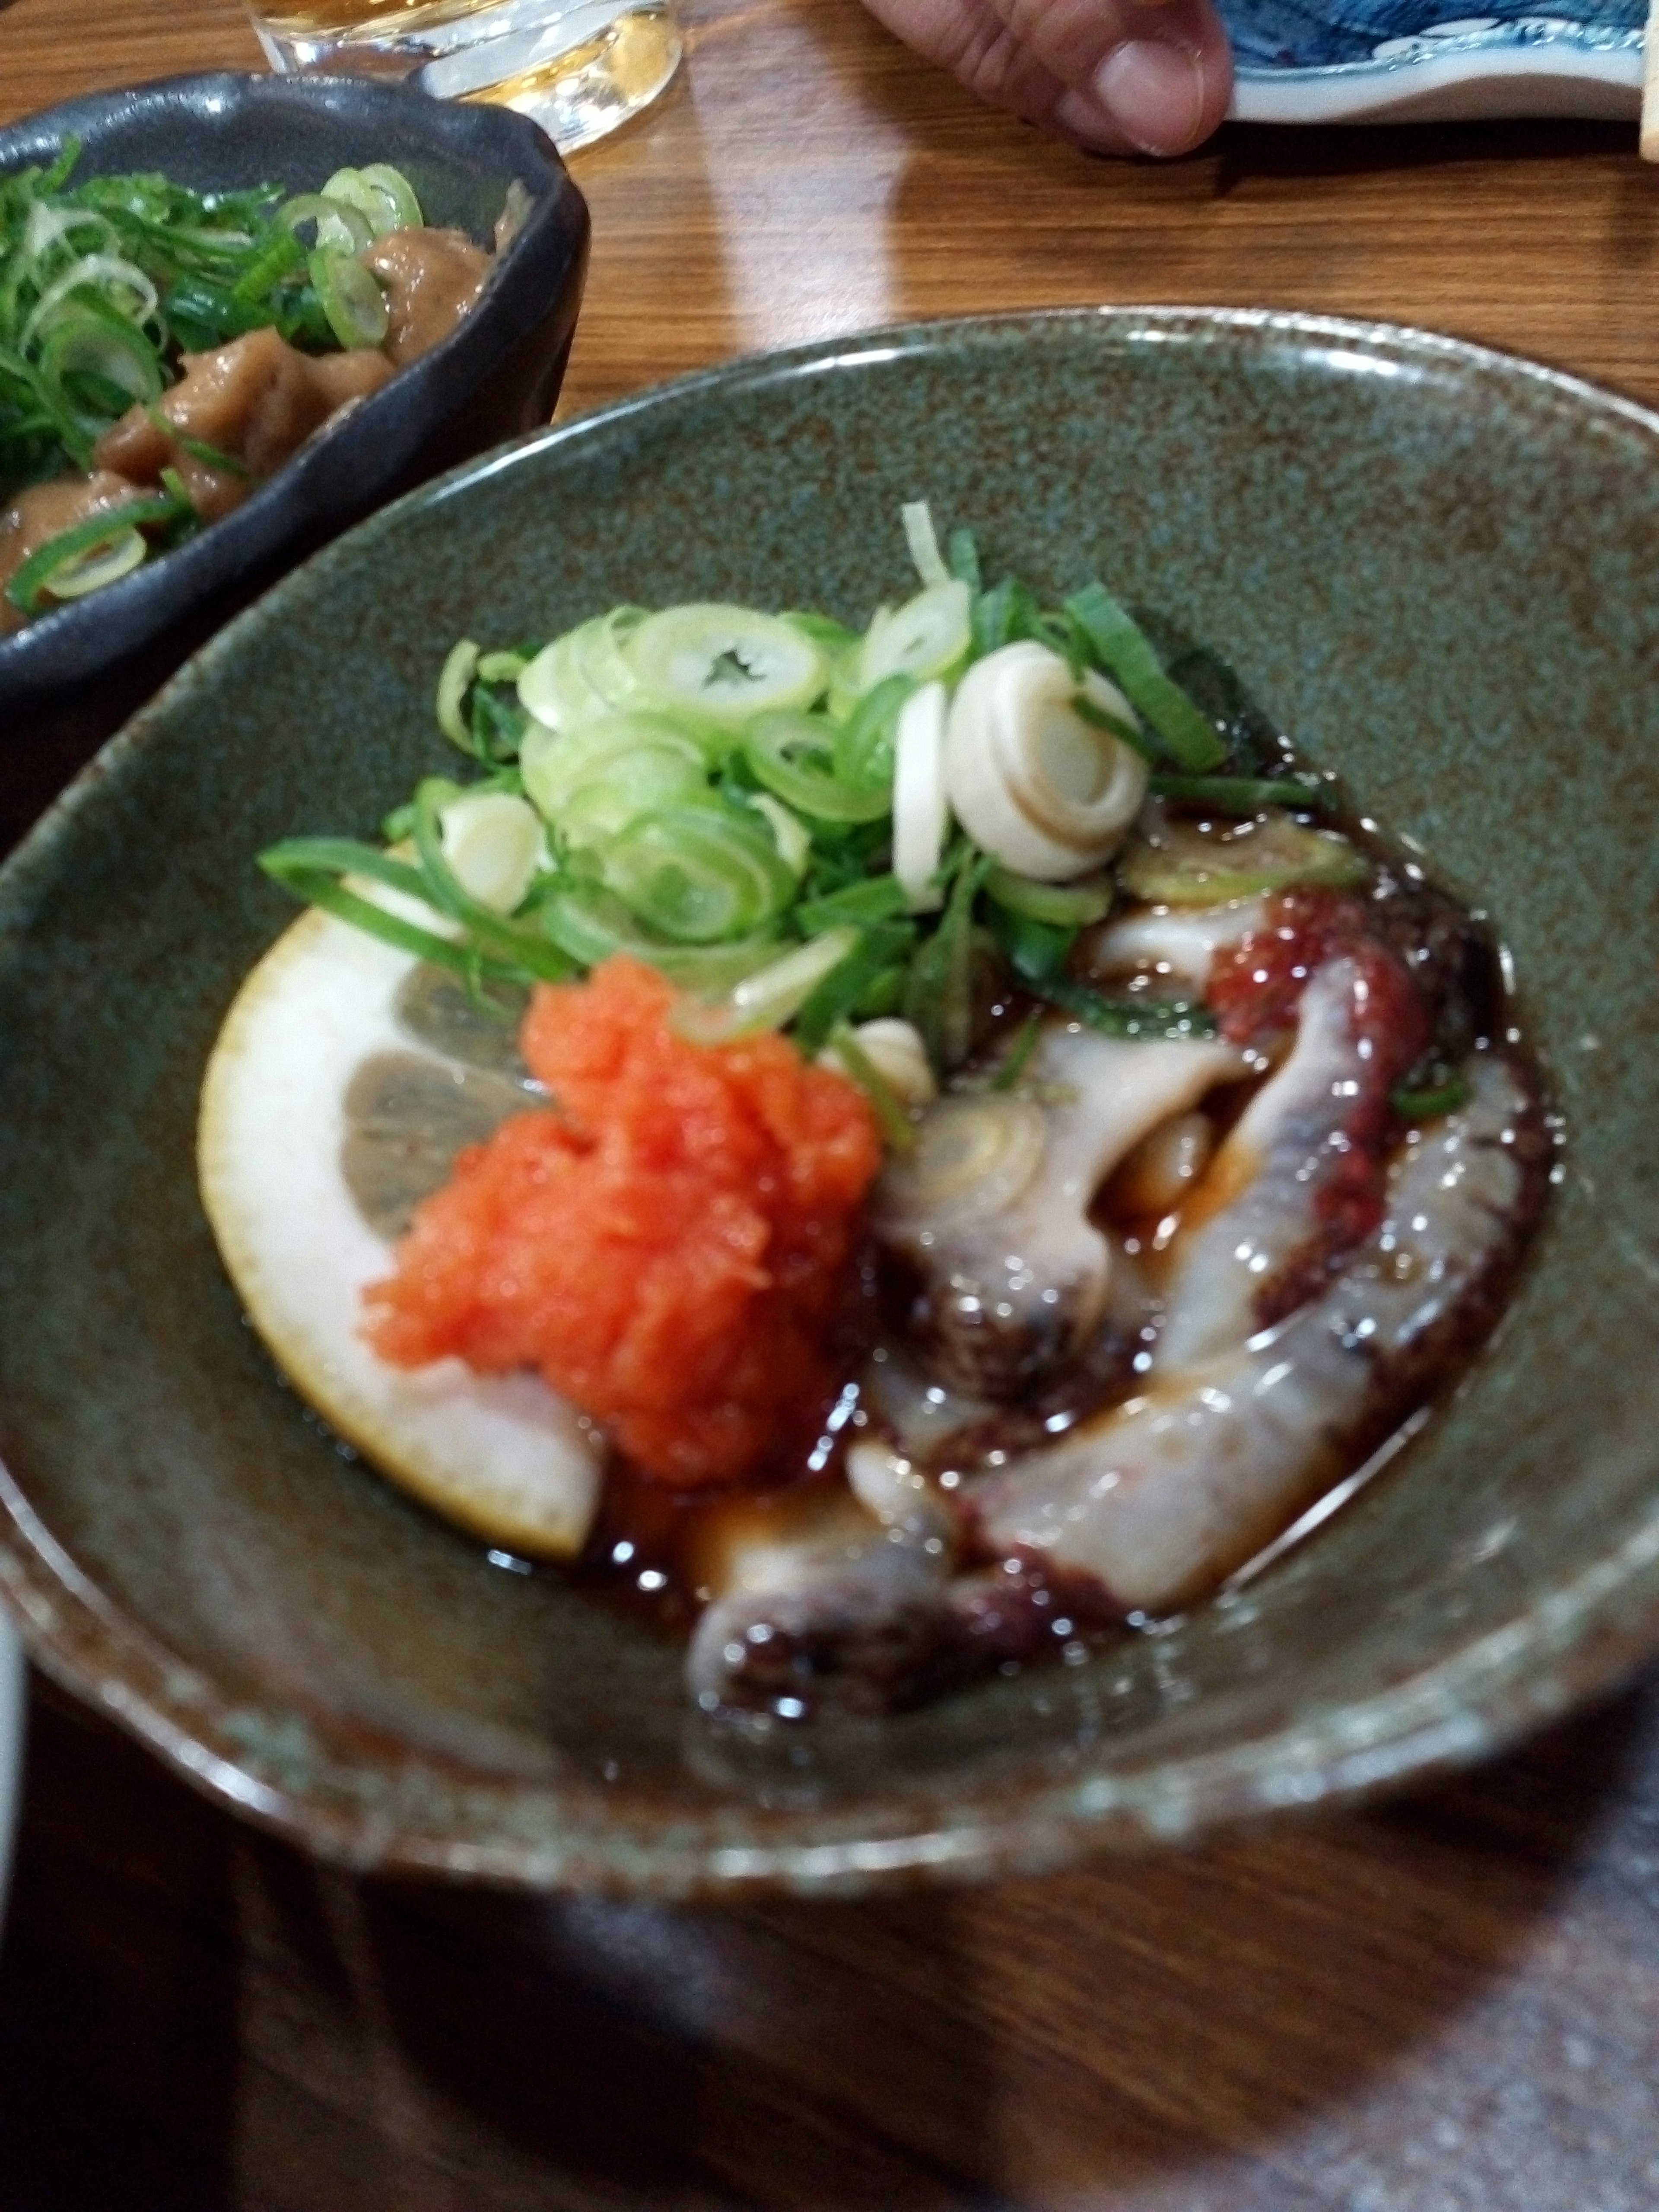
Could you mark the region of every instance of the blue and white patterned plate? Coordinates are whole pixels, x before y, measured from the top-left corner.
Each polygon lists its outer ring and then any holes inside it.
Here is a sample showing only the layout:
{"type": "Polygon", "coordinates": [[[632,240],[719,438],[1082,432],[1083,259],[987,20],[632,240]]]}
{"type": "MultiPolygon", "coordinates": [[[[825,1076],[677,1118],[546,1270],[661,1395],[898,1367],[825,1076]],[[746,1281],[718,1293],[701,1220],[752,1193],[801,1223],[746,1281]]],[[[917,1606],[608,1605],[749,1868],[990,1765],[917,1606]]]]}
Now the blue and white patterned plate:
{"type": "Polygon", "coordinates": [[[1626,118],[1640,111],[1644,0],[1573,0],[1559,13],[1542,14],[1514,0],[1490,13],[1448,18],[1439,0],[1218,0],[1234,42],[1237,70],[1232,115],[1248,121],[1301,123],[1446,119],[1486,116],[1560,116],[1626,118]]]}

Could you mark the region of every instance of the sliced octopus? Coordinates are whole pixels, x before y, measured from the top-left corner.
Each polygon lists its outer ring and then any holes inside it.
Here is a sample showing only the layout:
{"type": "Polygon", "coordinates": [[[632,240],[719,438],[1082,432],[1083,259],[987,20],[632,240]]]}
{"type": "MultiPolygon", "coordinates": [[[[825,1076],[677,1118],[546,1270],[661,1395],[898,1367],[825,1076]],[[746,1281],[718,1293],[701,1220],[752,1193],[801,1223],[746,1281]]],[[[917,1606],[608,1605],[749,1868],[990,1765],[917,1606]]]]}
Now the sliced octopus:
{"type": "MultiPolygon", "coordinates": [[[[1431,988],[1369,909],[1344,896],[1289,895],[1201,916],[1144,915],[1108,933],[1096,957],[1189,990],[1199,970],[1222,1034],[1206,1043],[1104,1039],[1056,1022],[1043,1038],[1034,1092],[1052,1101],[980,1187],[984,1202],[921,1227],[890,1187],[879,1220],[910,1299],[908,1347],[866,1378],[867,1425],[848,1455],[849,1486],[831,1531],[779,1547],[734,1543],[690,1649],[689,1685],[704,1708],[873,1712],[903,1705],[1094,1623],[1176,1610],[1211,1592],[1395,1430],[1490,1325],[1543,1193],[1547,1135],[1530,1065],[1497,1044],[1466,1050],[1474,1022],[1450,963],[1431,988]],[[1135,1146],[1216,1088],[1267,1069],[1179,1212],[1152,1273],[1093,1209],[1100,1188],[1135,1146]],[[1434,1040],[1462,1024],[1464,1102],[1417,1129],[1391,1119],[1390,1094],[1434,1040]],[[1138,1347],[1109,1403],[1042,1416],[1042,1383],[1111,1333],[1138,1347]]],[[[943,1132],[977,1103],[943,1101],[943,1132]]]]}

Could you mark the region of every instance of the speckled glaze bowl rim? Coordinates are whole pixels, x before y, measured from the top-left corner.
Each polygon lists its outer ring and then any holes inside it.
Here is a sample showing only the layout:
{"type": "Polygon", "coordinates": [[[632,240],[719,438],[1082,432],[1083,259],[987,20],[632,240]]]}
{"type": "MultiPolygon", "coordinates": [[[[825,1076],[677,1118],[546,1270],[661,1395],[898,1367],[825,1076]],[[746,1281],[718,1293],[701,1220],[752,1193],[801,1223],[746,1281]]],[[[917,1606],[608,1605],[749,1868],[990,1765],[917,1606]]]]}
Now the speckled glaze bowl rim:
{"type": "MultiPolygon", "coordinates": [[[[182,100],[199,103],[222,130],[282,110],[330,115],[338,106],[414,120],[432,158],[458,169],[490,161],[526,184],[532,204],[503,253],[476,312],[379,391],[341,410],[235,511],[198,537],[94,597],[57,608],[0,640],[0,703],[15,707],[17,730],[0,732],[0,744],[21,737],[29,708],[51,701],[58,686],[88,686],[109,678],[217,595],[269,564],[289,562],[313,527],[337,531],[337,517],[361,501],[360,483],[390,487],[535,329],[556,312],[574,272],[580,282],[588,234],[585,203],[551,141],[532,118],[502,108],[441,102],[398,82],[349,76],[292,77],[225,70],[173,76],[82,95],[0,127],[0,175],[9,173],[13,155],[36,159],[71,132],[118,125],[127,113],[182,100]]],[[[334,117],[342,141],[362,134],[334,117]]]]}
{"type": "MultiPolygon", "coordinates": [[[[510,1887],[684,1899],[766,1888],[846,1894],[901,1879],[960,1878],[1051,1869],[1102,1848],[1141,1849],[1285,1807],[1333,1803],[1480,1758],[1616,1681],[1659,1644],[1659,1490],[1650,1515],[1589,1569],[1407,1680],[1222,1750],[1086,1774],[954,1807],[927,1823],[874,1796],[848,1808],[628,1817],[597,1785],[459,1784],[411,1762],[391,1775],[320,1745],[302,1717],[240,1707],[123,1613],[76,1567],[0,1465],[0,1587],[31,1655],[52,1676],[152,1746],[199,1789],[328,1858],[364,1870],[434,1874],[510,1887]]],[[[1103,356],[1143,344],[1323,348],[1527,387],[1641,431],[1659,451],[1659,414],[1559,371],[1443,336],[1374,322],[1267,309],[1108,307],[914,324],[741,360],[635,396],[501,448],[409,495],[317,554],[309,567],[367,558],[407,513],[462,496],[469,485],[663,411],[735,401],[780,380],[832,374],[908,353],[992,351],[1050,333],[1098,334],[1103,356]]],[[[165,732],[175,687],[209,678],[282,609],[286,581],[224,630],[100,754],[0,872],[0,929],[31,908],[35,882],[51,878],[62,826],[165,732]]]]}

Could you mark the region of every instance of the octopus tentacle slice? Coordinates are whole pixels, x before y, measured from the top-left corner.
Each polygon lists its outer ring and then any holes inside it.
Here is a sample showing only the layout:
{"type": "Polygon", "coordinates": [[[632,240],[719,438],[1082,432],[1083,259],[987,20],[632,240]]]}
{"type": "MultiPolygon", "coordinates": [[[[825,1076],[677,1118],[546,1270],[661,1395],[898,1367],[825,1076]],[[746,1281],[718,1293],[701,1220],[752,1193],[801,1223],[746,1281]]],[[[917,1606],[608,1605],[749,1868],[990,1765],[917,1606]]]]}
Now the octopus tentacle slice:
{"type": "Polygon", "coordinates": [[[1034,1554],[1056,1571],[1089,1577],[1125,1610],[1170,1611],[1205,1593],[1278,1533],[1308,1499],[1340,1474],[1355,1439],[1387,1423],[1405,1378],[1437,1345],[1462,1335],[1485,1285],[1511,1256],[1530,1207],[1516,1139],[1528,1112],[1528,1097],[1506,1060],[1486,1053],[1474,1061],[1470,1103],[1412,1142],[1394,1169],[1384,1222],[1329,1290],[1276,1328],[1165,1377],[1148,1394],[1076,1428],[1060,1443],[1015,1462],[976,1483],[968,1501],[980,1542],[993,1554],[1034,1554]]]}
{"type": "Polygon", "coordinates": [[[845,1495],[773,1531],[760,1515],[731,1518],[718,1559],[707,1565],[714,1593],[695,1630],[684,1665],[688,1691],[701,1709],[769,1710],[790,1719],[824,1703],[853,1712],[880,1713],[960,1674],[945,1595],[956,1554],[954,1524],[918,1490],[905,1500],[902,1462],[873,1473],[880,1511],[845,1495]]]}
{"type": "Polygon", "coordinates": [[[1142,976],[1162,986],[1191,994],[1202,994],[1217,953],[1231,949],[1265,927],[1267,901],[1257,895],[1200,908],[1149,907],[1112,920],[1092,934],[1087,947],[1088,967],[1096,978],[1142,976]]]}
{"type": "Polygon", "coordinates": [[[1250,1336],[1257,1324],[1257,1297],[1320,1228],[1320,1200],[1346,1163],[1357,1103],[1388,1078],[1353,1019],[1356,995],[1367,988],[1363,971],[1352,959],[1337,958],[1316,972],[1304,994],[1295,1046],[1287,1061],[1261,1089],[1213,1159],[1203,1185],[1194,1193],[1174,1247],[1165,1322],[1155,1358],[1159,1372],[1186,1369],[1250,1336]]]}
{"type": "MultiPolygon", "coordinates": [[[[1024,1102],[988,1099],[945,1101],[940,1115],[1026,1111],[1037,1132],[1021,1180],[1002,1180],[981,1212],[968,1204],[943,1224],[936,1206],[908,1214],[902,1203],[907,1170],[890,1170],[878,1194],[877,1232],[914,1267],[921,1283],[920,1318],[927,1338],[931,1367],[941,1378],[988,1396],[1005,1396],[1072,1355],[1103,1315],[1109,1294],[1112,1249],[1088,1212],[1104,1179],[1152,1128],[1195,1104],[1212,1086],[1244,1075],[1249,1063],[1237,1048],[1219,1041],[1128,1042],[1057,1024],[1045,1032],[1036,1074],[1050,1102],[1040,1115],[1024,1102]]],[[[924,1121],[921,1159],[926,1170],[927,1133],[924,1121]]]]}

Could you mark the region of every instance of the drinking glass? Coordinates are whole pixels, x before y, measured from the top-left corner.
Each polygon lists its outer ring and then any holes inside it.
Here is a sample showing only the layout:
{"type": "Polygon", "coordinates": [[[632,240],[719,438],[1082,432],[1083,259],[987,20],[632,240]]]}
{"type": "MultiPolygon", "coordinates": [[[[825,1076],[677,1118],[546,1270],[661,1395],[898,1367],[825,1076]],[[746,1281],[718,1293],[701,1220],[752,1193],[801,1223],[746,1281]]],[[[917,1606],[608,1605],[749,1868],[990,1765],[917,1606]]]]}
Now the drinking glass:
{"type": "Polygon", "coordinates": [[[508,106],[540,123],[564,154],[593,142],[640,112],[666,88],[678,65],[683,44],[672,0],[275,0],[275,4],[249,9],[257,34],[273,68],[280,72],[324,70],[407,78],[434,95],[508,106]]]}

